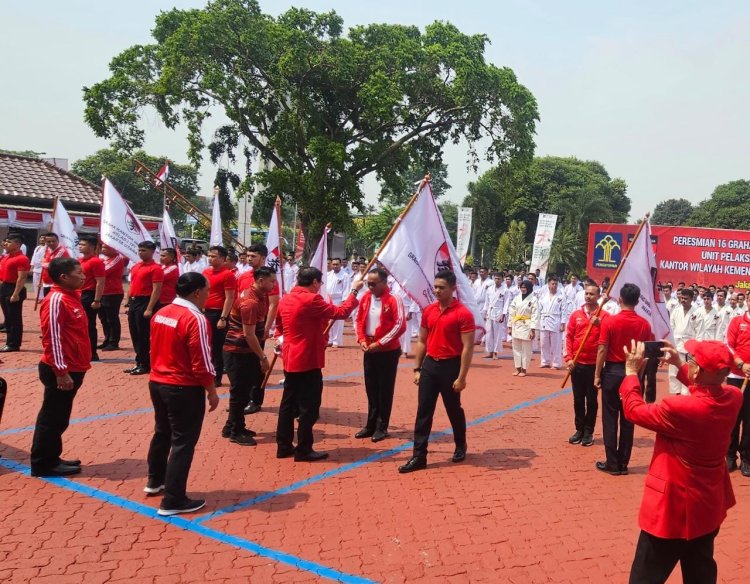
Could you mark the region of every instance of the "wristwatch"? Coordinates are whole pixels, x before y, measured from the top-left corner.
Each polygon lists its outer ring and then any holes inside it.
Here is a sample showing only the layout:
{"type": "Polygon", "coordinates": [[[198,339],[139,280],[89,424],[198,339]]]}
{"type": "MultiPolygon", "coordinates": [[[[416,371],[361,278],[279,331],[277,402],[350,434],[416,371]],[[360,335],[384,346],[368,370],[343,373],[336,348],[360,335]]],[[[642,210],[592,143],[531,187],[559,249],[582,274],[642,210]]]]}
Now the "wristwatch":
{"type": "Polygon", "coordinates": [[[227,321],[227,317],[223,316],[220,316],[219,320],[222,321],[227,321]]]}

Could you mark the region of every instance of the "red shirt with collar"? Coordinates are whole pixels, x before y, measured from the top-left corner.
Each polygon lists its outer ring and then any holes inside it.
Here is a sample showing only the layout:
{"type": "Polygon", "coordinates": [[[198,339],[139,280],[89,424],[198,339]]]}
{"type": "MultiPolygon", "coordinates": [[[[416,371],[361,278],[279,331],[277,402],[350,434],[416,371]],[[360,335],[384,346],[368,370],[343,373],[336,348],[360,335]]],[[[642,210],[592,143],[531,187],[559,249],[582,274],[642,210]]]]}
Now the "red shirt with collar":
{"type": "Polygon", "coordinates": [[[244,325],[252,327],[259,339],[263,337],[264,331],[264,325],[267,317],[269,305],[267,295],[252,287],[243,292],[241,296],[235,299],[227,323],[227,332],[223,349],[228,352],[247,353],[251,352],[244,333],[244,325]]]}
{"type": "MultiPolygon", "coordinates": [[[[245,290],[253,286],[255,281],[254,277],[254,273],[252,268],[239,276],[237,286],[238,294],[245,290]]],[[[268,293],[268,296],[278,296],[280,293],[279,283],[277,279],[272,290],[272,291],[268,293]]]]}
{"type": "Polygon", "coordinates": [[[105,277],[105,266],[103,261],[95,255],[88,258],[80,257],[79,259],[85,278],[83,286],[80,290],[87,291],[96,289],[96,278],[101,278],[105,277]]]}
{"type": "MultiPolygon", "coordinates": [[[[569,319],[566,330],[565,361],[569,361],[573,359],[584,340],[585,335],[596,309],[590,315],[586,310],[584,306],[572,313],[569,319]]],[[[599,324],[592,326],[589,334],[578,356],[576,363],[583,365],[595,365],[597,357],[601,324],[610,314],[603,310],[599,314],[599,324]]]]}
{"type": "Polygon", "coordinates": [[[357,341],[360,343],[365,341],[369,344],[376,343],[385,351],[390,351],[400,349],[400,338],[406,329],[406,318],[403,303],[400,298],[386,290],[380,298],[381,304],[380,320],[374,332],[374,336],[369,338],[366,334],[366,324],[372,300],[372,293],[368,291],[363,296],[358,309],[356,320],[356,327],[357,341]]]}
{"type": "Polygon", "coordinates": [[[30,271],[30,261],[28,257],[19,250],[18,251],[4,255],[0,259],[0,282],[11,284],[16,284],[19,272],[26,272],[30,271]]]}
{"type": "Polygon", "coordinates": [[[78,291],[69,291],[54,284],[49,294],[42,301],[40,315],[43,354],[40,361],[53,368],[58,377],[70,372],[84,372],[91,368],[91,348],[88,332],[88,320],[78,291]]]}
{"type": "Polygon", "coordinates": [[[209,322],[194,304],[182,298],[175,298],[173,302],[160,309],[151,319],[150,330],[151,352],[151,364],[150,381],[162,384],[206,387],[214,384],[215,372],[211,358],[211,328],[209,322]]]}
{"type": "Polygon", "coordinates": [[[346,319],[357,306],[358,302],[354,294],[349,294],[341,305],[337,306],[327,303],[320,295],[304,287],[297,286],[280,299],[276,320],[276,335],[283,335],[282,352],[284,372],[302,372],[321,369],[325,366],[325,352],[327,339],[324,333],[329,321],[346,319]]]}
{"type": "Polygon", "coordinates": [[[624,346],[630,347],[633,340],[646,342],[654,340],[654,336],[650,325],[647,321],[632,310],[623,310],[619,313],[605,319],[600,327],[599,345],[608,345],[608,352],[605,360],[609,362],[625,363],[624,346]]]}
{"type": "Polygon", "coordinates": [[[123,277],[124,271],[129,262],[128,258],[120,254],[113,257],[107,257],[103,260],[105,268],[105,281],[103,295],[111,295],[124,294],[123,281],[123,277]]]}
{"type": "Polygon", "coordinates": [[[172,303],[176,296],[176,287],[179,276],[179,264],[173,264],[169,266],[162,265],[164,279],[163,279],[161,292],[159,300],[159,304],[164,305],[172,303]]]}
{"type": "MultiPolygon", "coordinates": [[[[727,345],[733,351],[734,355],[740,359],[745,363],[750,363],[750,317],[747,312],[742,315],[736,316],[730,321],[727,330],[727,345]]],[[[745,376],[735,365],[733,361],[731,368],[732,373],[739,376],[745,376]]]]}
{"type": "Polygon", "coordinates": [[[207,268],[203,271],[203,275],[208,279],[209,285],[209,293],[208,298],[205,304],[205,309],[216,310],[222,310],[226,299],[226,290],[237,290],[237,281],[233,272],[222,265],[219,269],[211,267],[207,268]]]}
{"type": "Polygon", "coordinates": [[[54,259],[67,257],[71,257],[68,249],[61,245],[59,245],[54,251],[47,247],[44,256],[42,264],[42,282],[44,286],[52,286],[53,282],[48,273],[48,267],[50,262],[54,259]]]}
{"type": "Polygon", "coordinates": [[[458,300],[454,299],[442,313],[438,301],[430,305],[423,311],[420,327],[427,329],[427,338],[426,351],[428,356],[438,360],[459,357],[463,350],[462,334],[475,331],[476,327],[473,315],[469,309],[458,300]]]}
{"type": "Polygon", "coordinates": [[[163,282],[164,278],[162,267],[153,260],[149,260],[148,262],[142,261],[134,265],[131,271],[130,297],[145,296],[151,296],[153,289],[153,284],[163,282]]]}

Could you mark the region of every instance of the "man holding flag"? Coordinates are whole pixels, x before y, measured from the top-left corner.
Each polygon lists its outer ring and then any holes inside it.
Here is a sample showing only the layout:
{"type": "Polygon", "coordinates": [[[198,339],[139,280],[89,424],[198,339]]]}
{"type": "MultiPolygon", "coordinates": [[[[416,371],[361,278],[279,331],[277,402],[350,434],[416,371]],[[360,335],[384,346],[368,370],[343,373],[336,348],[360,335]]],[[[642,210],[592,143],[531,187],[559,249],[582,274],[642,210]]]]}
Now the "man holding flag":
{"type": "Polygon", "coordinates": [[[53,232],[49,232],[44,235],[47,247],[42,265],[42,283],[43,295],[46,296],[50,291],[53,284],[52,279],[48,273],[48,268],[51,260],[71,256],[67,248],[61,245],[57,234],[53,232]]]}

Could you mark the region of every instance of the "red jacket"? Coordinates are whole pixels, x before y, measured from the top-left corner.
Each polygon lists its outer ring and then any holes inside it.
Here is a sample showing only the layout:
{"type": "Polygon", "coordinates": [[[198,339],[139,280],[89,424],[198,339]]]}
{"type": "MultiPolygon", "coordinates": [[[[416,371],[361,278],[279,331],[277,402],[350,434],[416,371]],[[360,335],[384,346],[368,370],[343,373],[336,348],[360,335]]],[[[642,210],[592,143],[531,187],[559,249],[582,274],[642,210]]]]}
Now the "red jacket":
{"type": "Polygon", "coordinates": [[[358,302],[354,294],[349,294],[340,306],[327,303],[319,294],[297,285],[280,300],[276,318],[277,335],[283,335],[282,354],[285,372],[302,372],[323,368],[325,364],[326,337],[324,333],[329,321],[346,319],[357,306],[358,302]]]}
{"type": "MultiPolygon", "coordinates": [[[[572,313],[567,324],[565,350],[565,361],[569,361],[574,358],[579,347],[582,343],[590,322],[589,315],[583,307],[572,313]]],[[[602,309],[599,316],[599,324],[593,325],[583,348],[578,356],[576,363],[583,365],[595,365],[598,349],[601,323],[609,314],[602,309]]]]}
{"type": "Polygon", "coordinates": [[[358,343],[365,341],[369,343],[377,342],[384,352],[400,349],[400,338],[406,329],[406,318],[403,303],[400,298],[386,290],[381,297],[381,310],[380,319],[372,337],[368,337],[365,333],[368,313],[370,309],[372,296],[371,292],[367,291],[361,299],[356,318],[356,334],[358,343]]]}
{"type": "Polygon", "coordinates": [[[725,460],[732,431],[743,399],[739,389],[728,385],[712,386],[689,385],[686,364],[678,372],[678,380],[689,386],[690,396],[667,396],[659,403],[647,404],[643,401],[637,375],[626,376],[619,389],[626,418],[636,424],[656,432],[654,452],[647,476],[639,517],[639,528],[657,537],[671,539],[694,539],[718,529],[735,500],[725,460]]]}
{"type": "MultiPolygon", "coordinates": [[[[750,363],[750,316],[747,313],[734,317],[730,322],[727,329],[727,344],[734,354],[746,363],[750,363]]],[[[744,375],[732,362],[732,373],[744,377],[744,375]]]]}
{"type": "Polygon", "coordinates": [[[88,332],[88,320],[80,299],[79,291],[68,291],[54,284],[51,291],[42,301],[40,312],[43,354],[41,361],[54,369],[56,376],[62,376],[69,372],[84,372],[91,368],[91,348],[88,332]]]}
{"type": "Polygon", "coordinates": [[[170,304],[163,307],[152,317],[150,326],[151,352],[151,381],[164,384],[206,387],[214,383],[215,373],[211,357],[211,328],[205,316],[190,302],[178,297],[170,304]]]}
{"type": "Polygon", "coordinates": [[[48,273],[48,268],[51,261],[58,258],[71,257],[68,249],[61,245],[60,245],[53,251],[48,247],[45,252],[42,264],[42,282],[44,286],[52,286],[53,282],[48,273]]]}

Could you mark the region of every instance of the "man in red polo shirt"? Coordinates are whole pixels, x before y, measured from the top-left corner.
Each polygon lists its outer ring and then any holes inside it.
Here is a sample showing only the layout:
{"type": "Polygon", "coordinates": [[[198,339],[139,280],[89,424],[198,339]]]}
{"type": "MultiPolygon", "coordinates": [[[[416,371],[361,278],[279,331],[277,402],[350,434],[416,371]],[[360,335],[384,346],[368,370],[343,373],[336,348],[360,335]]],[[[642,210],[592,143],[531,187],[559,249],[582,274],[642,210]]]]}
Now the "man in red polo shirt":
{"type": "Polygon", "coordinates": [[[42,264],[42,276],[41,280],[44,296],[48,294],[53,284],[53,281],[48,273],[48,266],[53,259],[65,257],[70,257],[70,253],[68,249],[60,244],[58,235],[52,232],[44,234],[47,247],[42,264]]]}
{"type": "Polygon", "coordinates": [[[737,388],[723,384],[734,358],[724,342],[712,340],[704,341],[689,340],[683,345],[689,356],[684,365],[677,350],[669,344],[663,351],[665,361],[679,368],[678,377],[688,388],[688,394],[683,396],[668,396],[656,404],[648,404],[642,399],[638,373],[644,360],[644,344],[633,341],[626,352],[625,377],[619,391],[625,416],[633,423],[656,432],[653,455],[649,468],[639,515],[640,534],[629,580],[630,584],[653,584],[666,582],[679,560],[684,583],[715,584],[717,580],[717,567],[714,558],[714,541],[729,508],[736,504],[731,482],[723,459],[729,442],[729,434],[739,411],[742,398],[737,388]]]}
{"type": "Polygon", "coordinates": [[[98,256],[96,252],[98,241],[97,237],[92,235],[80,235],[79,239],[78,248],[81,255],[79,260],[85,277],[84,284],[81,290],[81,301],[85,309],[88,321],[88,330],[91,347],[91,361],[100,361],[97,352],[97,339],[96,316],[98,311],[101,307],[101,300],[103,295],[105,278],[105,264],[98,256]]]}
{"type": "Polygon", "coordinates": [[[124,296],[123,279],[124,271],[130,260],[106,244],[102,244],[102,255],[104,256],[105,276],[104,286],[99,314],[102,325],[104,337],[103,343],[97,347],[103,351],[112,351],[119,350],[119,344],[121,336],[121,326],[119,312],[124,296]]]}
{"type": "Polygon", "coordinates": [[[158,302],[164,277],[162,267],[154,261],[153,257],[156,247],[150,240],[139,243],[138,252],[141,261],[133,266],[131,273],[131,281],[124,305],[127,311],[129,328],[136,355],[134,367],[124,370],[132,375],[142,375],[150,372],[150,323],[152,315],[159,308],[158,302]]]}
{"type": "Polygon", "coordinates": [[[40,315],[43,353],[39,365],[39,377],[44,387],[43,402],[37,417],[32,443],[30,458],[32,476],[63,476],[81,473],[80,460],[64,460],[60,458],[63,450],[62,435],[68,427],[74,399],[83,382],[85,373],[90,367],[90,357],[87,318],[78,292],[82,286],[85,278],[79,262],[71,257],[53,259],[48,266],[48,274],[53,284],[52,289],[41,304],[40,315]]]}
{"type": "Polygon", "coordinates": [[[280,301],[276,322],[277,335],[283,336],[282,353],[284,368],[284,389],[280,405],[276,436],[277,446],[277,458],[285,458],[293,456],[295,461],[315,461],[327,458],[329,453],[313,451],[313,427],[319,416],[323,385],[322,369],[325,365],[325,351],[327,339],[324,333],[329,320],[342,320],[347,318],[358,304],[356,297],[364,282],[360,280],[354,284],[345,301],[338,307],[324,301],[319,294],[322,284],[322,273],[315,267],[304,267],[298,273],[298,285],[280,301]],[[293,446],[295,416],[299,419],[297,447],[293,446]]]}
{"type": "Polygon", "coordinates": [[[633,423],[625,418],[619,394],[619,388],[625,376],[625,356],[624,347],[629,347],[632,341],[641,342],[655,340],[649,322],[635,313],[635,308],[640,299],[640,287],[628,282],[621,288],[619,302],[622,312],[604,319],[601,325],[594,380],[594,385],[602,389],[602,426],[606,460],[596,462],[596,468],[601,471],[616,476],[628,474],[628,466],[632,450],[634,430],[633,423]]]}
{"type": "Polygon", "coordinates": [[[399,467],[399,472],[407,473],[426,468],[429,439],[438,395],[441,396],[452,427],[456,447],[451,462],[460,462],[465,459],[467,450],[465,413],[461,405],[460,395],[466,386],[466,379],[472,358],[475,330],[475,322],[471,311],[454,297],[456,286],[456,276],[451,270],[442,270],[435,275],[434,290],[437,301],[426,308],[423,313],[415,353],[414,383],[418,386],[418,408],[415,422],[413,455],[406,464],[399,467]]]}
{"type": "Polygon", "coordinates": [[[609,315],[602,310],[599,317],[595,316],[600,295],[599,286],[592,284],[587,284],[584,289],[584,305],[572,313],[567,324],[565,347],[565,357],[566,365],[571,374],[574,411],[575,432],[568,440],[570,444],[581,444],[588,447],[594,444],[593,434],[598,410],[597,390],[594,384],[595,369],[599,342],[601,321],[609,315]],[[591,329],[584,342],[590,324],[591,329]],[[577,360],[573,360],[577,353],[577,360]]]}
{"type": "Polygon", "coordinates": [[[227,255],[227,250],[222,246],[213,246],[209,248],[208,257],[209,267],[204,270],[203,274],[209,282],[209,295],[205,305],[204,313],[212,328],[212,352],[213,362],[216,373],[215,384],[221,386],[224,369],[223,358],[223,346],[226,335],[228,317],[237,292],[237,281],[233,272],[227,268],[225,262],[227,255]]]}
{"type": "MultiPolygon", "coordinates": [[[[741,389],[750,375],[750,313],[745,313],[733,318],[728,325],[727,334],[727,344],[732,351],[734,356],[731,370],[727,383],[741,389]]],[[[731,439],[726,457],[726,463],[729,471],[731,472],[737,469],[737,456],[739,452],[741,474],[746,477],[750,477],[750,387],[745,385],[742,405],[731,434],[731,439]]]]}
{"type": "Polygon", "coordinates": [[[0,259],[0,305],[4,318],[6,335],[6,345],[0,348],[0,352],[14,352],[19,351],[22,343],[23,327],[22,306],[26,296],[25,284],[31,267],[29,258],[21,252],[22,238],[17,234],[10,234],[4,239],[3,246],[6,252],[0,259]]]}
{"type": "Polygon", "coordinates": [[[376,268],[367,274],[368,291],[363,296],[358,309],[355,326],[358,343],[364,353],[363,362],[365,386],[368,404],[368,414],[365,426],[355,434],[356,438],[371,438],[374,443],[389,437],[388,428],[392,408],[398,363],[401,353],[401,345],[400,338],[406,330],[406,317],[402,300],[397,296],[390,293],[387,280],[388,274],[384,269],[376,268]]]}
{"type": "Polygon", "coordinates": [[[179,265],[177,261],[177,254],[175,248],[165,248],[160,251],[160,261],[164,276],[159,302],[160,307],[172,303],[176,296],[176,287],[179,276],[179,265]]]}

